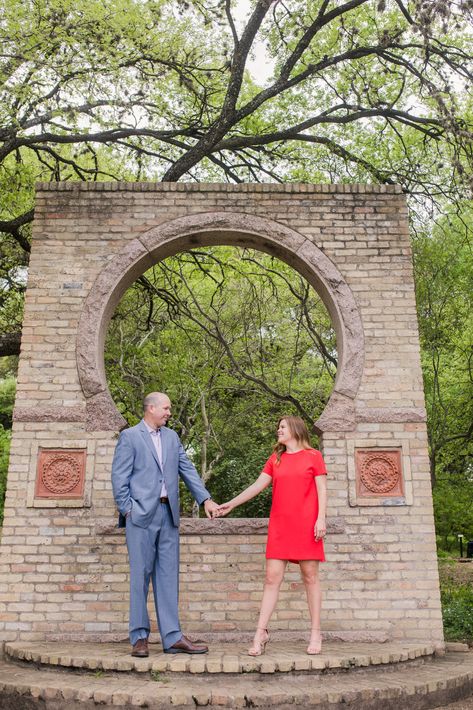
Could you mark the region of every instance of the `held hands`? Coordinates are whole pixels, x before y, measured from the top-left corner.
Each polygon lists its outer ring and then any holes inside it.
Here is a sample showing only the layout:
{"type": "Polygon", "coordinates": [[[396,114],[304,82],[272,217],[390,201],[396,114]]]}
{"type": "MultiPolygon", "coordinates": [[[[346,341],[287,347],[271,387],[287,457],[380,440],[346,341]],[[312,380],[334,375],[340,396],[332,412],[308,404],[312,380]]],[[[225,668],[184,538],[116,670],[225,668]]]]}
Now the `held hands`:
{"type": "Polygon", "coordinates": [[[320,540],[324,538],[326,534],[326,523],[324,518],[320,517],[318,517],[314,527],[314,534],[315,540],[320,540]]]}
{"type": "Polygon", "coordinates": [[[211,519],[212,518],[217,517],[216,512],[219,508],[220,506],[214,501],[210,499],[207,499],[204,503],[204,507],[207,518],[211,519]]]}
{"type": "Polygon", "coordinates": [[[215,513],[215,517],[222,517],[226,515],[231,512],[231,510],[235,507],[229,502],[222,504],[218,506],[216,511],[215,513]]]}
{"type": "Polygon", "coordinates": [[[219,505],[214,501],[209,499],[204,502],[204,507],[207,518],[212,519],[226,515],[232,510],[234,506],[230,503],[226,503],[219,505]]]}

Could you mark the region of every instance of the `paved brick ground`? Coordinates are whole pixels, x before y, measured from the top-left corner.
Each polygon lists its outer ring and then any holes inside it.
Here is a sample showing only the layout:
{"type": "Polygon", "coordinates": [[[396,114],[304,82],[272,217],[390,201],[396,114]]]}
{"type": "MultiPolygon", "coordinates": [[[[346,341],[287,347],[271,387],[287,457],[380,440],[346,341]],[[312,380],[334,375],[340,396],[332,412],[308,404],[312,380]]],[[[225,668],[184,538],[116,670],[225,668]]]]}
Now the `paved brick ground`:
{"type": "MultiPolygon", "coordinates": [[[[324,642],[323,653],[317,656],[307,656],[305,642],[269,642],[265,655],[258,657],[247,656],[247,645],[240,643],[212,643],[208,654],[191,656],[186,654],[172,655],[163,653],[160,644],[150,644],[150,656],[146,659],[131,658],[129,643],[91,644],[87,643],[40,642],[18,642],[5,643],[5,651],[8,657],[44,665],[93,670],[116,671],[190,673],[229,674],[257,672],[267,674],[307,671],[321,672],[325,669],[338,670],[400,663],[432,655],[434,648],[428,645],[393,643],[378,644],[374,643],[350,643],[324,642]]],[[[462,650],[463,645],[459,644],[457,650],[462,650]]]]}
{"type": "Polygon", "coordinates": [[[420,658],[405,663],[365,668],[338,669],[315,672],[213,674],[208,673],[112,672],[36,667],[33,663],[0,661],[0,709],[30,710],[39,707],[49,710],[88,710],[99,705],[127,708],[144,707],[160,710],[166,708],[227,707],[232,708],[253,707],[287,709],[297,706],[312,707],[318,710],[425,710],[436,707],[448,710],[471,710],[471,698],[473,691],[473,653],[449,652],[444,657],[420,658]],[[452,708],[449,701],[456,701],[452,708]]]}

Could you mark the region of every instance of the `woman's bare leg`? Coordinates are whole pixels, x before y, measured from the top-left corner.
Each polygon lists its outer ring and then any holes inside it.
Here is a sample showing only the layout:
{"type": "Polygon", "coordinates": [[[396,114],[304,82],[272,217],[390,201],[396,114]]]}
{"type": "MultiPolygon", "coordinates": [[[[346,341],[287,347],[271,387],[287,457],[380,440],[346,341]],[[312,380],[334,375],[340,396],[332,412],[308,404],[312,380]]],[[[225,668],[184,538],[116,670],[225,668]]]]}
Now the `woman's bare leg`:
{"type": "Polygon", "coordinates": [[[307,652],[310,654],[320,654],[322,641],[320,624],[321,604],[321,591],[319,575],[319,562],[315,560],[305,560],[300,562],[301,575],[305,586],[310,614],[311,620],[311,635],[307,652]]]}
{"type": "Polygon", "coordinates": [[[271,559],[266,560],[266,570],[263,597],[261,603],[259,618],[252,646],[249,650],[250,655],[259,655],[262,649],[262,645],[266,643],[268,636],[266,630],[278,599],[279,591],[284,575],[285,570],[287,563],[285,560],[271,559]]]}

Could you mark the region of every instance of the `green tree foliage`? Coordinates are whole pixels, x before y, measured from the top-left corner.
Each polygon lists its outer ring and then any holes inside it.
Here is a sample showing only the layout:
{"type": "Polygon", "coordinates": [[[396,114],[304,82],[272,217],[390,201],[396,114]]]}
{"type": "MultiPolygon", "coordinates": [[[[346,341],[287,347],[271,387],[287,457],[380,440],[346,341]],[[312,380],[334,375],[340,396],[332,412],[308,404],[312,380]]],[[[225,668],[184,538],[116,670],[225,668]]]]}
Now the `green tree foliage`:
{"type": "Polygon", "coordinates": [[[422,361],[428,418],[428,431],[437,531],[446,547],[451,536],[461,533],[473,540],[473,260],[472,245],[469,239],[469,227],[473,216],[471,206],[465,205],[459,213],[447,214],[441,218],[432,233],[425,231],[416,235],[414,242],[415,268],[418,312],[422,351],[422,361]]]}
{"type": "Polygon", "coordinates": [[[256,0],[244,14],[241,3],[217,0],[73,0],[0,0],[0,184],[3,196],[0,217],[4,309],[0,354],[18,353],[21,309],[15,298],[25,288],[21,273],[29,257],[29,225],[33,217],[33,185],[35,180],[187,179],[192,180],[278,180],[400,182],[411,195],[428,199],[457,200],[464,192],[472,173],[471,128],[467,88],[472,79],[471,22],[473,11],[470,0],[443,3],[429,0],[292,0],[288,3],[271,0],[256,0]],[[269,70],[264,73],[251,59],[254,53],[266,56],[269,70]],[[7,312],[17,309],[14,320],[7,312]]]}
{"type": "Polygon", "coordinates": [[[14,403],[16,384],[15,374],[16,370],[16,358],[5,358],[0,363],[0,527],[3,520],[3,509],[6,486],[10,445],[13,407],[14,403]]]}
{"type": "Polygon", "coordinates": [[[442,550],[459,555],[459,544],[458,535],[462,534],[464,538],[464,555],[466,551],[466,542],[473,539],[473,487],[471,478],[466,478],[459,475],[452,475],[444,474],[437,482],[433,491],[436,533],[438,537],[438,547],[442,550]]]}
{"type": "MultiPolygon", "coordinates": [[[[106,345],[106,366],[111,393],[129,422],[134,423],[141,417],[143,396],[151,390],[166,391],[174,402],[173,423],[217,499],[227,499],[256,477],[274,445],[277,419],[284,413],[294,413],[304,417],[310,427],[325,406],[331,391],[336,370],[335,338],[328,315],[318,296],[300,275],[281,261],[258,252],[227,247],[213,247],[186,252],[165,260],[149,271],[126,293],[112,319],[106,345]]],[[[267,513],[268,495],[239,510],[242,515],[267,513]]]]}
{"type": "Polygon", "coordinates": [[[11,432],[4,429],[2,425],[0,425],[0,527],[3,521],[3,515],[4,503],[6,488],[8,466],[10,445],[11,432]]]}

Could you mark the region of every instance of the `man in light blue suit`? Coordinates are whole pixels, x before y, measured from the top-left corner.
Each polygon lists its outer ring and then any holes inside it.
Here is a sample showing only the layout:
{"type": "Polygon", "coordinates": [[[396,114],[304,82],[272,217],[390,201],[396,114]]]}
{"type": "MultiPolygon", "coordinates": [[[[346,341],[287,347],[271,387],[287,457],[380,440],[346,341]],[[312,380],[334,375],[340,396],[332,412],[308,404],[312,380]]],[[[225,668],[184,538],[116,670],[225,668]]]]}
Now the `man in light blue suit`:
{"type": "Polygon", "coordinates": [[[165,426],[171,414],[171,403],[166,394],[156,392],[147,395],[144,401],[144,416],[139,424],[121,432],[115,451],[112,467],[112,485],[114,497],[122,520],[126,521],[126,537],[130,568],[130,608],[129,629],[133,656],[147,657],[150,625],[147,609],[147,601],[150,578],[152,582],[158,624],[164,651],[168,653],[206,653],[208,646],[195,644],[181,632],[178,613],[179,542],[179,476],[199,504],[204,504],[206,515],[210,518],[217,507],[187,455],[177,434],[165,426]]]}

